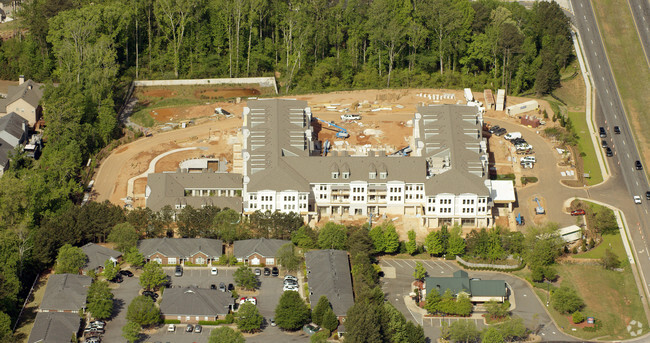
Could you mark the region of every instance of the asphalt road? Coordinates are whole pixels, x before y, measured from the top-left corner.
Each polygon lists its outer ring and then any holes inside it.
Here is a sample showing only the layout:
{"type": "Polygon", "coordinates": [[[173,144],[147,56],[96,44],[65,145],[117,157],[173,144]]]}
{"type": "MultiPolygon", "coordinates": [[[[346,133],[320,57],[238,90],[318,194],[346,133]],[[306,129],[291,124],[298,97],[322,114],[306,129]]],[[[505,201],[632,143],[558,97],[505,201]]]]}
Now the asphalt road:
{"type": "Polygon", "coordinates": [[[628,0],[629,5],[633,16],[638,34],[643,48],[645,53],[646,61],[650,66],[650,2],[647,0],[628,0]]]}
{"type": "MultiPolygon", "coordinates": [[[[609,141],[616,155],[616,163],[610,163],[613,177],[601,185],[589,190],[590,197],[602,200],[619,208],[623,211],[630,229],[631,235],[646,289],[650,283],[650,250],[646,239],[650,234],[650,217],[648,209],[650,203],[645,200],[645,192],[650,189],[644,172],[635,169],[634,165],[635,161],[640,159],[622,104],[610,67],[598,29],[592,5],[589,0],[571,0],[575,16],[573,22],[581,36],[583,51],[595,86],[596,98],[596,120],[598,125],[606,128],[609,141]],[[635,205],[632,199],[633,195],[640,195],[643,199],[641,205],[635,205]],[[620,126],[621,134],[614,134],[613,126],[620,126]]],[[[648,8],[647,0],[629,0],[633,7],[638,2],[645,2],[640,6],[648,8]]],[[[640,38],[645,44],[649,41],[646,34],[640,38]]],[[[635,18],[639,17],[638,11],[633,10],[635,18]]],[[[642,22],[645,16],[640,15],[642,22]]]]}

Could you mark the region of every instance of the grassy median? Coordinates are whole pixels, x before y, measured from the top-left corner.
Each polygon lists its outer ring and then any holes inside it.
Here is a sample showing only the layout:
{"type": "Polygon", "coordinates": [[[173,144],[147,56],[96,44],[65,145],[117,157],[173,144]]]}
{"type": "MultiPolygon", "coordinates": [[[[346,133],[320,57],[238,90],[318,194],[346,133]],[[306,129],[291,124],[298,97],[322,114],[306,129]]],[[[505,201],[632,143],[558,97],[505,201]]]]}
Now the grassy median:
{"type": "Polygon", "coordinates": [[[627,117],[641,153],[645,161],[650,161],[650,111],[650,98],[647,94],[646,86],[650,84],[650,73],[628,3],[623,0],[594,0],[592,2],[601,34],[620,94],[626,111],[627,117]]]}
{"type": "Polygon", "coordinates": [[[578,147],[583,163],[583,171],[590,174],[590,178],[585,180],[588,185],[594,185],[602,182],[603,178],[596,154],[601,152],[595,150],[589,131],[586,120],[585,113],[583,112],[569,112],[569,117],[573,125],[575,133],[578,135],[578,147]]]}

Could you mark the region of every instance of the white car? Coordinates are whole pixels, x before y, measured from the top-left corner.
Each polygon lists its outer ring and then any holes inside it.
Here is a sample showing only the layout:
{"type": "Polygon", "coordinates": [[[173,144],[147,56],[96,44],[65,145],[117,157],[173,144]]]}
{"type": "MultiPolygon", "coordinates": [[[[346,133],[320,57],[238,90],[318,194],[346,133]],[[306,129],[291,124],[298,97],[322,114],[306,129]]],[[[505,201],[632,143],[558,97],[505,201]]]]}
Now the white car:
{"type": "Polygon", "coordinates": [[[212,267],[211,270],[211,275],[217,275],[218,273],[217,267],[212,267]]]}
{"type": "Polygon", "coordinates": [[[173,324],[169,324],[168,329],[167,331],[170,332],[174,332],[175,330],[175,325],[173,324]]]}
{"type": "Polygon", "coordinates": [[[520,159],[521,162],[534,163],[536,163],[536,159],[535,156],[525,156],[520,159]]]}
{"type": "Polygon", "coordinates": [[[283,292],[290,291],[298,291],[299,287],[297,285],[293,285],[287,284],[283,286],[283,292]]]}
{"type": "Polygon", "coordinates": [[[298,281],[297,277],[290,275],[286,275],[284,278],[285,282],[287,280],[291,280],[296,282],[298,281]]]}
{"type": "Polygon", "coordinates": [[[255,297],[242,297],[240,300],[240,305],[242,305],[247,302],[249,302],[253,304],[253,305],[257,305],[257,301],[255,297]]]}
{"type": "Polygon", "coordinates": [[[635,204],[640,204],[642,203],[641,198],[640,196],[635,196],[633,197],[634,199],[635,204]]]}
{"type": "Polygon", "coordinates": [[[341,120],[361,120],[361,116],[357,114],[345,114],[341,115],[341,120]]]}

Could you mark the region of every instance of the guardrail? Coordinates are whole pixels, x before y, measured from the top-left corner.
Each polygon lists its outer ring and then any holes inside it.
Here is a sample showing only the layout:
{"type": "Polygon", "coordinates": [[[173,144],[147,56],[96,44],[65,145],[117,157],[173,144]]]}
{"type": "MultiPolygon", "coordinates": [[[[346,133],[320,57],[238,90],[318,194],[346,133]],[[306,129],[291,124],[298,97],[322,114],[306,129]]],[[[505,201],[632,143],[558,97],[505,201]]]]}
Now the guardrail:
{"type": "Polygon", "coordinates": [[[507,271],[512,271],[521,269],[524,265],[522,262],[518,265],[502,265],[494,264],[474,263],[468,262],[464,260],[460,257],[456,255],[456,261],[460,263],[460,264],[469,268],[482,269],[493,269],[507,271]]]}

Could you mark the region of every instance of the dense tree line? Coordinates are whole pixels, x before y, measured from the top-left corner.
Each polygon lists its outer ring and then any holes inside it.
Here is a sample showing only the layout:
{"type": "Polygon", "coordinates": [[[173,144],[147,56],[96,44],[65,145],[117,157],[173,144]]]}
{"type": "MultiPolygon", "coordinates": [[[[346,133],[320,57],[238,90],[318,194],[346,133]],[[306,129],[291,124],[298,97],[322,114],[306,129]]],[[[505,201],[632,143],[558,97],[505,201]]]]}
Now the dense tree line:
{"type": "MultiPolygon", "coordinates": [[[[530,91],[548,92],[558,85],[560,68],[565,67],[572,55],[569,22],[557,3],[538,2],[529,10],[518,4],[486,0],[471,2],[464,0],[352,0],[345,1],[227,0],[176,0],[140,1],[112,0],[97,2],[86,0],[36,0],[25,4],[21,15],[27,34],[4,43],[0,50],[1,78],[15,78],[21,72],[41,80],[77,81],[104,79],[104,83],[111,83],[115,75],[123,73],[140,78],[227,77],[278,75],[286,90],[307,91],[347,88],[445,86],[506,87],[514,93],[530,91]]],[[[105,99],[106,92],[97,92],[96,97],[105,99]]]]}

